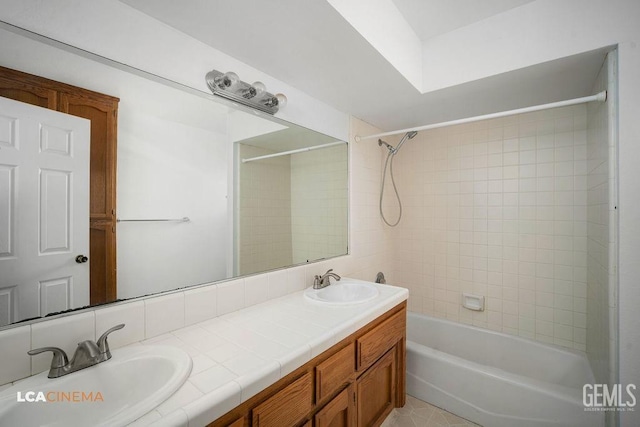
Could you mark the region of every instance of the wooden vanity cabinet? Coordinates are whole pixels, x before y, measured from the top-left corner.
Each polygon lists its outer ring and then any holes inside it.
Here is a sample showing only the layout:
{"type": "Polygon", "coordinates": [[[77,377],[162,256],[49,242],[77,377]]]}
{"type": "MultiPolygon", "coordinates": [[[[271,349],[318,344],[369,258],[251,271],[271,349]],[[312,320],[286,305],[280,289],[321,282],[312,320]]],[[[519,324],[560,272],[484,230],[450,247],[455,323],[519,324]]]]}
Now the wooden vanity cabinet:
{"type": "Polygon", "coordinates": [[[210,424],[211,427],[378,427],[395,407],[403,407],[405,400],[406,302],[403,302],[301,367],[210,424]]]}

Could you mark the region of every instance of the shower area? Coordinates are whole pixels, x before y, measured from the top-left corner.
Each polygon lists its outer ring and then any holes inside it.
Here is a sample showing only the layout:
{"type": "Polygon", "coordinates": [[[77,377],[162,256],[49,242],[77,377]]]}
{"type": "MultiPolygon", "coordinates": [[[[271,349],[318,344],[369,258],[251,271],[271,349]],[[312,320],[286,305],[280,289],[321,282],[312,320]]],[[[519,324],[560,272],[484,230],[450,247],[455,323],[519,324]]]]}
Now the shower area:
{"type": "Polygon", "coordinates": [[[617,54],[609,51],[591,91],[592,95],[606,91],[607,99],[433,129],[382,137],[378,143],[382,149],[380,211],[386,225],[392,269],[387,276],[387,282],[409,288],[409,341],[418,336],[421,329],[435,330],[425,345],[435,358],[427,359],[426,373],[437,371],[437,375],[412,381],[412,375],[419,377],[420,362],[408,343],[408,391],[449,410],[484,425],[533,426],[560,425],[615,425],[616,412],[584,412],[582,387],[586,382],[612,385],[620,382],[617,372],[617,194],[616,190],[617,54]],[[566,401],[569,407],[545,407],[544,399],[530,400],[512,384],[523,379],[523,389],[543,388],[549,402],[566,401]],[[529,366],[537,366],[542,370],[564,366],[551,379],[523,374],[529,366]],[[463,293],[482,299],[483,307],[463,307],[463,293]],[[508,374],[502,385],[488,385],[484,376],[499,377],[502,372],[508,374]],[[445,319],[448,324],[420,323],[418,313],[430,320],[445,319]],[[447,371],[444,363],[453,360],[462,361],[447,371]],[[511,413],[514,406],[528,407],[529,411],[511,413]],[[536,348],[529,352],[517,351],[520,346],[536,348]],[[473,339],[489,331],[487,338],[473,339]],[[481,397],[496,393],[495,399],[481,397]]]}

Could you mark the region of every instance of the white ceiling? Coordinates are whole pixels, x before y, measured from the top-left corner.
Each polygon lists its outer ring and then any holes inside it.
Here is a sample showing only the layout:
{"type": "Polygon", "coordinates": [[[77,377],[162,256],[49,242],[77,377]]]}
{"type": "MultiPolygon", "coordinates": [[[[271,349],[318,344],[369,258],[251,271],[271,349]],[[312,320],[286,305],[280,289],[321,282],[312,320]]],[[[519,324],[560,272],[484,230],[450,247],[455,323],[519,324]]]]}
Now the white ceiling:
{"type": "MultiPolygon", "coordinates": [[[[120,0],[125,3],[221,51],[303,91],[341,111],[348,113],[386,130],[415,126],[589,95],[605,54],[603,50],[586,53],[435,91],[422,94],[325,0],[236,0],[232,1],[212,0],[120,0]]],[[[394,0],[401,12],[412,16],[406,20],[417,29],[421,22],[432,23],[424,31],[449,31],[458,26],[523,4],[531,0],[394,0]]]]}
{"type": "Polygon", "coordinates": [[[446,33],[530,2],[535,0],[393,0],[393,2],[419,38],[425,40],[446,33]]]}

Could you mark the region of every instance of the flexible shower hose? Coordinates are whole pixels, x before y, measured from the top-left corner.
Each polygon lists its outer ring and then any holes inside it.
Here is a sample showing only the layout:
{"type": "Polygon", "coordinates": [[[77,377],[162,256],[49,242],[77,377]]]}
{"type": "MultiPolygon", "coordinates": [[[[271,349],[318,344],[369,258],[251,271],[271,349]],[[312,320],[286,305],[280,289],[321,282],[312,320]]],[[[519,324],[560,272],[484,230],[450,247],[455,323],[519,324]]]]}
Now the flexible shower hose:
{"type": "Polygon", "coordinates": [[[379,208],[380,214],[383,220],[388,226],[393,227],[398,225],[402,217],[402,206],[398,191],[395,182],[393,172],[393,157],[395,156],[395,152],[389,150],[385,163],[379,201],[379,208]],[[386,176],[386,172],[389,165],[391,180],[396,197],[398,201],[399,210],[399,214],[396,222],[392,224],[385,217],[382,206],[386,176]]]}

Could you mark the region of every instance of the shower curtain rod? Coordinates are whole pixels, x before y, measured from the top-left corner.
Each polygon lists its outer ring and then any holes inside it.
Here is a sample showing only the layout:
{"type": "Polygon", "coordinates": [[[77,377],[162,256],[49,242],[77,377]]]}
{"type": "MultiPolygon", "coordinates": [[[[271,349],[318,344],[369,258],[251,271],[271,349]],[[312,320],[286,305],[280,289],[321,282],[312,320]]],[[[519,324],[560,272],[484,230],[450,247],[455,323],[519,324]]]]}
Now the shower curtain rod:
{"type": "Polygon", "coordinates": [[[293,154],[310,151],[318,149],[325,148],[342,144],[346,144],[346,141],[338,141],[330,143],[315,146],[298,149],[267,155],[250,158],[243,158],[241,163],[245,163],[264,159],[278,157],[293,154]]]}
{"type": "Polygon", "coordinates": [[[607,98],[606,90],[597,94],[589,96],[551,103],[489,114],[444,122],[386,132],[365,136],[355,135],[355,141],[359,142],[363,140],[379,138],[380,137],[406,133],[412,131],[420,131],[461,124],[469,123],[478,121],[531,112],[560,107],[595,101],[604,102],[607,98]]]}

